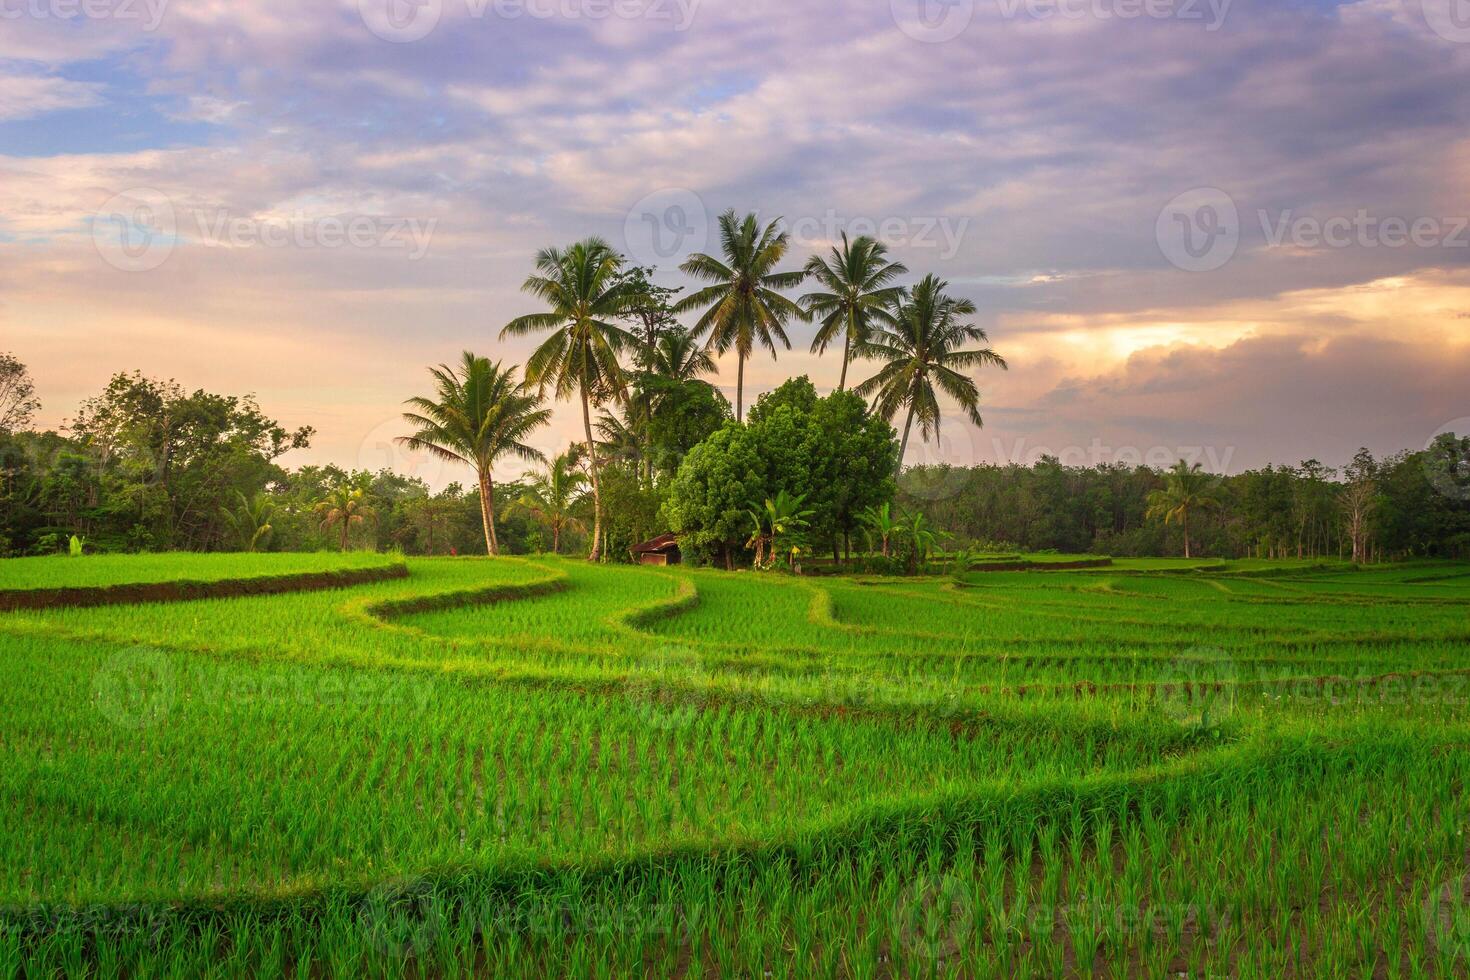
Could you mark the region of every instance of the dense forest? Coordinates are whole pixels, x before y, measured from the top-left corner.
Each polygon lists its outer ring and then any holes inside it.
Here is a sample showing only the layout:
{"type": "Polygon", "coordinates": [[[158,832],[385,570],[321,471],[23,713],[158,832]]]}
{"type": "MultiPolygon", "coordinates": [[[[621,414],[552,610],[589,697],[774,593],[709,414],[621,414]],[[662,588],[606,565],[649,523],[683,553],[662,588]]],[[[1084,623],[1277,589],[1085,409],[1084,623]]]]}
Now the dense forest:
{"type": "MultiPolygon", "coordinates": [[[[439,491],[393,472],[349,472],[333,466],[285,467],[283,455],[310,447],[312,430],[287,431],[250,398],[193,391],[137,373],[119,375],[78,409],[62,431],[36,431],[30,423],[38,406],[23,365],[0,354],[0,555],[45,554],[65,550],[73,534],[95,551],[398,548],[413,554],[483,553],[479,490],[456,484],[439,491]]],[[[599,419],[607,559],[626,560],[628,546],[672,527],[686,533],[696,559],[750,547],[747,508],[783,490],[807,500],[810,548],[826,554],[868,546],[858,514],[894,493],[889,467],[898,450],[893,429],[863,412],[861,400],[848,392],[819,397],[809,381],[798,378],[764,397],[737,423],[722,396],[703,380],[641,377],[627,412],[599,419]],[[646,412],[651,424],[640,429],[634,409],[657,399],[669,410],[646,412]]],[[[1470,557],[1470,437],[1443,436],[1429,448],[1376,459],[1364,450],[1339,470],[1314,461],[1203,478],[1189,528],[1194,554],[1219,556],[1346,557],[1380,560],[1417,556],[1470,557]]],[[[1033,467],[907,468],[898,479],[895,513],[927,515],[943,546],[1100,553],[1121,556],[1176,555],[1183,551],[1182,528],[1153,511],[1152,500],[1169,485],[1169,473],[1142,466],[1067,467],[1045,457],[1033,467]]],[[[502,552],[584,549],[591,525],[582,462],[570,451],[534,478],[496,485],[494,509],[502,552]]]]}

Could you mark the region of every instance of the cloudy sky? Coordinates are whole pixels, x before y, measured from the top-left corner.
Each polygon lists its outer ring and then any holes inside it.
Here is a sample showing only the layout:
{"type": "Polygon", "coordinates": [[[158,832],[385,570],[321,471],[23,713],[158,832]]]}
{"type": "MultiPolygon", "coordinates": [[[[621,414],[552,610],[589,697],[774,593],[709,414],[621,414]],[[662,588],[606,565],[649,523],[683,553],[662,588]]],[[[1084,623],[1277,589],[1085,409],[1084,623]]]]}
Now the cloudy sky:
{"type": "MultiPolygon", "coordinates": [[[[48,425],[59,425],[115,371],[135,369],[215,391],[256,394],[270,415],[320,431],[313,447],[291,461],[398,467],[441,483],[460,475],[391,450],[400,401],[424,387],[424,367],[467,349],[523,362],[530,342],[500,343],[500,326],[536,305],[518,291],[538,248],[598,233],[676,286],[681,256],[714,245],[709,226],[727,206],[785,219],[796,241],[793,266],[844,232],[878,234],[916,274],[933,271],[974,302],[1010,372],[982,371],[985,429],[950,420],[938,445],[910,447],[910,461],[1029,461],[1045,450],[1077,463],[1189,456],[1226,471],[1313,456],[1339,465],[1361,444],[1380,452],[1421,446],[1444,427],[1470,422],[1470,0],[289,0],[0,0],[0,343],[33,369],[48,425]]],[[[746,381],[757,392],[804,371],[822,388],[836,385],[838,360],[807,354],[811,327],[796,327],[793,352],[755,358],[746,381]]],[[[564,405],[542,441],[549,451],[573,436],[575,415],[564,405]]]]}

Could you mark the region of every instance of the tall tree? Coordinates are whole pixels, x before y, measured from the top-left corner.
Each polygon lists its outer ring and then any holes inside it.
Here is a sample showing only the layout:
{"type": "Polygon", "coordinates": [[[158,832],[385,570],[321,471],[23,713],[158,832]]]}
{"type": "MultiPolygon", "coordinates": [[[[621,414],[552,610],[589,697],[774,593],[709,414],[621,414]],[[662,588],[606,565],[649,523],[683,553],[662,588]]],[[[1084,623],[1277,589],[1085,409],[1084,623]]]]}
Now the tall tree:
{"type": "Polygon", "coordinates": [[[853,389],[861,397],[873,397],[877,412],[891,421],[901,409],[907,411],[896,471],[900,472],[913,423],[917,417],[924,442],[939,429],[940,413],[936,387],[958,403],[975,426],[984,425],[979,409],[980,393],[974,381],[961,371],[988,365],[1006,369],[1006,361],[990,348],[961,349],[968,342],[989,343],[985,330],[963,320],[977,312],[972,301],[950,297],[945,291],[948,283],[930,274],[920,281],[898,309],[890,326],[856,349],[859,356],[885,362],[876,374],[853,389]]]}
{"type": "Polygon", "coordinates": [[[583,503],[587,478],[575,465],[571,452],[558,455],[547,467],[545,471],[534,476],[527,489],[514,504],[516,508],[525,511],[551,529],[553,538],[553,553],[560,553],[561,532],[568,527],[582,528],[582,522],[574,513],[583,503]]]}
{"type": "Polygon", "coordinates": [[[1352,461],[1345,469],[1346,484],[1342,491],[1342,505],[1347,523],[1347,530],[1351,542],[1353,562],[1362,564],[1368,560],[1369,522],[1377,503],[1378,491],[1378,466],[1368,449],[1362,448],[1355,455],[1352,461]]]}
{"type": "Polygon", "coordinates": [[[8,353],[0,353],[0,432],[18,431],[29,425],[40,404],[34,393],[34,384],[25,365],[8,353]]]}
{"type": "Polygon", "coordinates": [[[693,331],[696,336],[708,335],[708,344],[722,355],[733,348],[737,355],[736,418],[743,421],[743,366],[757,343],[770,350],[775,358],[777,340],[789,350],[790,342],[783,327],[793,319],[806,319],[802,308],[779,291],[797,287],[806,276],[806,271],[780,272],[775,270],[790,249],[789,234],[779,230],[780,218],[763,227],[753,212],[741,220],[731,208],[719,218],[723,261],[703,253],[694,254],[680,267],[688,276],[712,284],[698,290],[675,305],[675,313],[703,309],[693,331]]]}
{"type": "Polygon", "coordinates": [[[474,468],[479,483],[481,516],[488,555],[498,555],[499,549],[495,526],[493,466],[508,454],[527,461],[541,461],[545,456],[523,440],[550,421],[551,410],[541,407],[543,398],[516,377],[517,367],[502,368],[501,363],[464,351],[458,371],[445,365],[429,369],[437,388],[433,398],[415,397],[405,402],[415,410],[403,413],[404,420],[418,429],[413,435],[397,440],[408,448],[432,453],[442,459],[464,463],[474,468]]]}
{"type": "Polygon", "coordinates": [[[834,246],[828,257],[812,256],[806,267],[807,274],[826,289],[804,295],[800,301],[808,316],[819,320],[820,325],[812,342],[811,351],[821,355],[840,334],[843,339],[843,357],[838,391],[845,390],[847,372],[854,345],[868,342],[873,324],[892,326],[893,310],[903,298],[903,288],[893,284],[895,279],[908,271],[904,265],[886,260],[886,245],[869,236],[862,236],[850,243],[844,231],[840,248],[834,246]]]}
{"type": "Polygon", "coordinates": [[[547,311],[515,318],[501,331],[501,338],[553,331],[527,361],[527,379],[543,391],[552,386],[558,398],[580,397],[593,498],[594,524],[589,562],[601,558],[603,512],[599,466],[590,410],[594,402],[626,401],[628,379],[618,357],[626,349],[638,349],[639,339],[612,321],[626,314],[635,294],[629,281],[620,276],[622,260],[603,239],[593,237],[571,245],[565,251],[550,247],[537,254],[536,272],[529,276],[521,288],[550,305],[547,311]]]}
{"type": "Polygon", "coordinates": [[[1200,511],[1218,509],[1222,504],[1211,492],[1216,481],[1215,477],[1204,472],[1200,463],[1188,464],[1181,459],[1168,472],[1164,488],[1152,491],[1148,496],[1147,520],[1160,519],[1166,524],[1175,523],[1181,525],[1184,538],[1184,551],[1186,559],[1192,557],[1190,542],[1190,516],[1200,511]]]}

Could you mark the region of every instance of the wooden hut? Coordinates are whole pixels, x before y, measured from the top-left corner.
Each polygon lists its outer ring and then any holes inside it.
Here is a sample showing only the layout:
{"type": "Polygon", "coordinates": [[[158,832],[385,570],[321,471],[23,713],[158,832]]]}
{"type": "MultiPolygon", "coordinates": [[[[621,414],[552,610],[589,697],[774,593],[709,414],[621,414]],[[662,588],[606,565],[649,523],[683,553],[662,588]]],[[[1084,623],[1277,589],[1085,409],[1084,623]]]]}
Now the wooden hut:
{"type": "Polygon", "coordinates": [[[631,553],[637,563],[643,565],[667,566],[681,564],[682,557],[676,535],[672,534],[665,534],[631,548],[631,553]]]}

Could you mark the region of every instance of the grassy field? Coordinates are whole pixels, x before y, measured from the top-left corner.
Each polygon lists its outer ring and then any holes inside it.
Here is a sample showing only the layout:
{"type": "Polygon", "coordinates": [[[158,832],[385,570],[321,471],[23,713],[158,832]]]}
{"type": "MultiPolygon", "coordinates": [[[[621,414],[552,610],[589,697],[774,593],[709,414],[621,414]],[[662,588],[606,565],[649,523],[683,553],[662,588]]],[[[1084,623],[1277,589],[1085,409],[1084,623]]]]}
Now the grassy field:
{"type": "MultiPolygon", "coordinates": [[[[1106,568],[973,572],[960,579],[810,578],[505,558],[407,560],[408,576],[335,589],[0,612],[0,978],[25,975],[953,977],[1018,976],[1462,976],[1470,972],[1470,565],[1427,564],[1360,570],[1336,563],[1121,560],[1106,568]]],[[[241,579],[374,567],[377,557],[158,556],[0,561],[0,590],[241,579]]]]}

